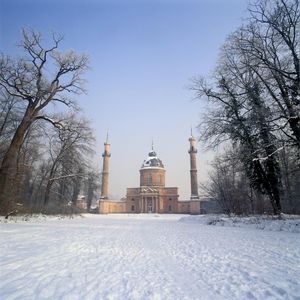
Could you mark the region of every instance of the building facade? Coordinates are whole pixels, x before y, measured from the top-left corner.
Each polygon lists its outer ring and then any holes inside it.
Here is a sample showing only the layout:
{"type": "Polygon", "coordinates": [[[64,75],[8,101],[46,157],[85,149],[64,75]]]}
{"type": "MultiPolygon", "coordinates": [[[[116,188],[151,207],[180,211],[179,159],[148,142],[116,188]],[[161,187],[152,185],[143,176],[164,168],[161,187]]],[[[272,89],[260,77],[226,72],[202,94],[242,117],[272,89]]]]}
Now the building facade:
{"type": "Polygon", "coordinates": [[[136,213],[178,213],[178,187],[165,187],[165,170],[162,161],[157,156],[152,146],[152,150],[149,153],[147,159],[144,161],[140,170],[140,186],[136,188],[127,188],[126,201],[126,208],[127,212],[136,213]]]}
{"type": "Polygon", "coordinates": [[[169,213],[196,214],[200,214],[200,200],[198,194],[197,169],[196,158],[197,153],[196,144],[196,139],[191,135],[189,139],[190,145],[189,151],[190,157],[191,192],[191,196],[189,200],[183,201],[179,201],[178,187],[165,187],[165,179],[166,171],[162,162],[158,157],[152,146],[152,148],[142,165],[140,171],[140,186],[132,188],[127,188],[126,198],[119,200],[108,199],[108,161],[110,157],[110,150],[108,142],[104,143],[105,149],[103,156],[103,162],[102,185],[102,191],[100,200],[98,202],[99,213],[105,214],[108,213],[169,213]]]}

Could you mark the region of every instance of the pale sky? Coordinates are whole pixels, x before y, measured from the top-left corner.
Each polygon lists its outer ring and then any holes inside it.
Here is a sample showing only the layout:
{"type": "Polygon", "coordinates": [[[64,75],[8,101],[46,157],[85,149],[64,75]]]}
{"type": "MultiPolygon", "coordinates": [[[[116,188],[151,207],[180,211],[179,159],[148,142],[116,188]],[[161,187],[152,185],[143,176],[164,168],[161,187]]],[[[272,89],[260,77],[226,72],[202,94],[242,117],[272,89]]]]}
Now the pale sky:
{"type": "MultiPolygon", "coordinates": [[[[107,129],[109,129],[109,139],[111,144],[110,193],[119,198],[125,196],[127,187],[139,187],[139,170],[151,147],[152,139],[156,152],[166,167],[166,185],[179,187],[180,200],[189,199],[190,195],[188,141],[191,125],[197,138],[198,133],[195,128],[199,122],[204,103],[192,100],[194,94],[187,88],[192,77],[198,75],[208,75],[212,72],[217,60],[219,49],[228,34],[237,28],[246,16],[247,0],[95,0],[78,1],[72,0],[0,0],[0,51],[14,55],[21,55],[20,49],[15,46],[21,39],[21,27],[30,27],[40,31],[46,40],[51,37],[51,32],[64,34],[62,49],[72,49],[89,54],[91,70],[86,74],[88,94],[79,97],[78,102],[91,122],[97,139],[97,153],[96,164],[101,168],[103,147],[107,129]]],[[[204,182],[212,154],[204,151],[203,146],[198,143],[198,180],[204,182]]]]}

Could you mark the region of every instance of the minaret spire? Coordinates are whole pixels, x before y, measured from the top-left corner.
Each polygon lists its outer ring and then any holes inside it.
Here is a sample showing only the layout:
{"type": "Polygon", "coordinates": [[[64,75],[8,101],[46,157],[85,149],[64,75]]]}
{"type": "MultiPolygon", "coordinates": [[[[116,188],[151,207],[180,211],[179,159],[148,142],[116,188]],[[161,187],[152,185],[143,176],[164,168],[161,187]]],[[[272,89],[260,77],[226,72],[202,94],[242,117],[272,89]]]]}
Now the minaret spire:
{"type": "Polygon", "coordinates": [[[199,199],[198,190],[197,170],[197,157],[196,140],[193,136],[192,131],[192,127],[191,129],[191,137],[189,138],[190,146],[189,152],[190,156],[190,167],[191,187],[191,200],[194,200],[199,199]]]}
{"type": "Polygon", "coordinates": [[[109,173],[109,160],[111,156],[110,151],[110,145],[108,141],[108,132],[107,130],[106,140],[104,144],[104,153],[102,154],[103,160],[102,180],[101,191],[101,199],[108,199],[108,191],[109,173]]]}
{"type": "Polygon", "coordinates": [[[107,130],[106,139],[106,145],[108,143],[109,131],[110,130],[107,130]]]}

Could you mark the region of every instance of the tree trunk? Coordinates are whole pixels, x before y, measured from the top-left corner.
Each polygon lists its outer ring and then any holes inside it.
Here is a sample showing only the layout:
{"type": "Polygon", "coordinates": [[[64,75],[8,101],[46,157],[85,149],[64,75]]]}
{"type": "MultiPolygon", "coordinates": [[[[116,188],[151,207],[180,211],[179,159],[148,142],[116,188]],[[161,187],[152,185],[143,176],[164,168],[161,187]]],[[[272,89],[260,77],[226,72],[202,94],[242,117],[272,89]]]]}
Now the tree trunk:
{"type": "Polygon", "coordinates": [[[24,137],[27,130],[32,122],[31,120],[23,120],[20,125],[19,125],[10,145],[3,159],[2,164],[0,170],[0,212],[7,212],[13,203],[13,193],[15,189],[14,184],[14,180],[16,173],[17,163],[17,159],[18,153],[23,142],[24,137]]]}
{"type": "Polygon", "coordinates": [[[43,205],[46,206],[49,204],[50,194],[51,189],[52,185],[55,182],[52,179],[57,169],[57,165],[58,159],[56,159],[53,163],[53,164],[50,171],[48,181],[45,190],[44,200],[43,205]]]}
{"type": "Polygon", "coordinates": [[[50,197],[50,192],[53,182],[54,181],[48,181],[45,191],[44,201],[43,205],[46,206],[48,205],[50,197]]]}

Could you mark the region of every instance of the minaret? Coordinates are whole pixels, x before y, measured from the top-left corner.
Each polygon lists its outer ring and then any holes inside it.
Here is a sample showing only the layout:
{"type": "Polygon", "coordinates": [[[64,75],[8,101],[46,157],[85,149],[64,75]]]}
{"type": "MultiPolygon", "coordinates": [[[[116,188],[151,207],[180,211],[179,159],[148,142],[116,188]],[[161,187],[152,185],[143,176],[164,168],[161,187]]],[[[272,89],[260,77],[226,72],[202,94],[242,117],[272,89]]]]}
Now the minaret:
{"type": "Polygon", "coordinates": [[[197,158],[196,140],[193,136],[192,131],[191,129],[191,137],[189,138],[190,146],[189,152],[190,156],[190,166],[191,186],[191,200],[194,200],[199,199],[198,190],[197,170],[197,166],[196,162],[197,158]]]}
{"type": "Polygon", "coordinates": [[[102,154],[103,160],[102,180],[101,193],[101,199],[108,199],[108,189],[109,171],[109,158],[111,157],[110,150],[110,145],[108,142],[108,132],[107,134],[106,141],[104,144],[104,153],[102,154]]]}

